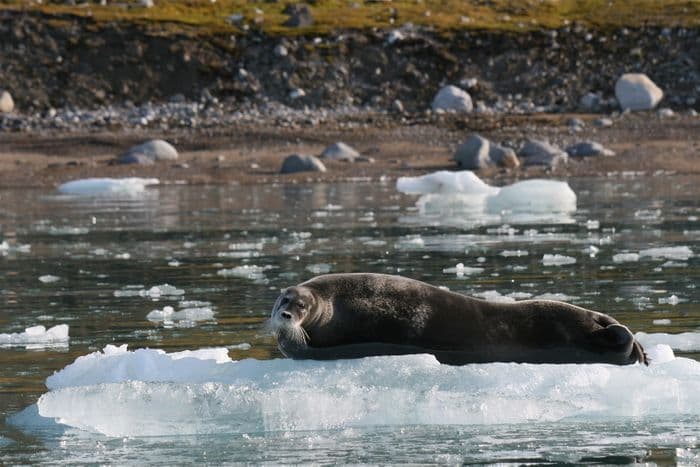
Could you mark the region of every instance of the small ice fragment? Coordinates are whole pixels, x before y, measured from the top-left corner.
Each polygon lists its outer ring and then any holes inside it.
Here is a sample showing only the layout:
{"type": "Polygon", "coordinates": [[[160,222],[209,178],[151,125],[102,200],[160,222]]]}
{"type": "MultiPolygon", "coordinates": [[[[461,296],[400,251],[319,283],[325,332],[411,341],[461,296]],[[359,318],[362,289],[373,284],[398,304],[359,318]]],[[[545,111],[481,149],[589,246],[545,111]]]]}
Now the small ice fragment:
{"type": "Polygon", "coordinates": [[[483,272],[484,270],[483,268],[475,267],[466,267],[463,263],[459,263],[454,267],[452,267],[443,269],[443,273],[454,274],[458,275],[456,277],[461,277],[465,275],[476,274],[483,272]]]}
{"type": "Polygon", "coordinates": [[[43,325],[39,325],[26,328],[24,332],[20,333],[4,334],[0,334],[0,346],[28,346],[38,347],[62,345],[67,345],[69,338],[69,326],[65,324],[60,324],[47,330],[43,325]]]}
{"type": "Polygon", "coordinates": [[[39,277],[39,281],[43,283],[51,283],[59,281],[60,279],[59,277],[52,275],[43,275],[39,277]]]}
{"type": "Polygon", "coordinates": [[[576,263],[576,259],[572,257],[567,256],[558,254],[544,254],[542,261],[543,265],[548,266],[560,266],[565,265],[572,264],[576,263]]]}
{"type": "Polygon", "coordinates": [[[584,249],[584,253],[587,253],[591,258],[595,258],[598,253],[599,253],[600,249],[594,245],[590,245],[584,249]]]}
{"type": "Polygon", "coordinates": [[[499,253],[499,254],[504,257],[520,257],[529,255],[528,251],[524,250],[504,250],[499,253]]]}
{"type": "Polygon", "coordinates": [[[65,194],[84,196],[127,195],[133,195],[143,193],[147,186],[159,184],[159,180],[154,178],[143,178],[133,177],[120,179],[108,178],[92,178],[76,180],[65,183],[58,187],[58,191],[65,194]]]}
{"type": "Polygon", "coordinates": [[[242,343],[240,344],[239,344],[228,346],[228,349],[233,350],[250,350],[251,346],[251,344],[247,343],[242,343]]]}
{"type": "Polygon", "coordinates": [[[679,260],[684,261],[690,259],[694,255],[691,249],[687,246],[678,246],[676,247],[662,247],[643,250],[639,252],[640,257],[650,257],[656,259],[664,258],[671,260],[679,260]]]}
{"type": "Polygon", "coordinates": [[[577,300],[579,297],[577,296],[573,296],[562,293],[545,293],[536,296],[533,298],[540,300],[544,300],[563,301],[565,302],[577,300]]]}
{"type": "Polygon", "coordinates": [[[669,325],[671,324],[671,320],[669,319],[656,319],[651,322],[655,325],[669,325]]]}
{"type": "Polygon", "coordinates": [[[494,213],[505,211],[523,213],[549,213],[554,212],[567,213],[576,211],[577,196],[566,182],[550,180],[533,179],[519,182],[504,187],[496,194],[488,198],[486,202],[487,211],[494,213]]]}
{"type": "Polygon", "coordinates": [[[222,269],[217,271],[217,275],[225,277],[234,277],[247,279],[255,281],[262,281],[266,280],[264,273],[265,270],[271,269],[270,266],[244,265],[228,269],[222,269]]]}
{"type": "Polygon", "coordinates": [[[676,304],[680,303],[680,299],[674,294],[667,298],[661,297],[658,299],[658,303],[661,304],[678,305],[676,304]]]}
{"type": "Polygon", "coordinates": [[[306,270],[314,274],[325,274],[329,273],[332,269],[332,265],[325,263],[321,263],[317,264],[313,264],[306,267],[306,270]]]}
{"type": "Polygon", "coordinates": [[[506,303],[515,302],[515,298],[508,296],[503,295],[499,292],[495,290],[489,290],[491,291],[478,292],[473,294],[474,296],[479,297],[492,302],[502,302],[506,303]]]}
{"type": "Polygon", "coordinates": [[[636,253],[620,253],[613,255],[613,259],[612,257],[614,263],[633,262],[639,261],[640,257],[640,255],[636,253]]]}
{"type": "Polygon", "coordinates": [[[475,174],[471,171],[460,171],[456,172],[446,171],[440,171],[417,177],[400,177],[397,181],[397,190],[403,193],[410,194],[452,194],[489,195],[497,194],[500,190],[499,188],[490,186],[484,182],[475,174]]]}
{"type": "Polygon", "coordinates": [[[586,225],[587,229],[590,230],[596,230],[600,228],[600,222],[597,220],[587,220],[586,225]]]}

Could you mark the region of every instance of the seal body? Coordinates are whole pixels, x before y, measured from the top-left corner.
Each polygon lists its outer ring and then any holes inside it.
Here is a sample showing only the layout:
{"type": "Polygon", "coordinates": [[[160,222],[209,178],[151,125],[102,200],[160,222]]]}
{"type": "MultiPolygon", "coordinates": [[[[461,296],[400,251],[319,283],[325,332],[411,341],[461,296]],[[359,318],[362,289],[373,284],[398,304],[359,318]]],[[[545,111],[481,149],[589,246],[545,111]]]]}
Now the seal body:
{"type": "Polygon", "coordinates": [[[454,365],[491,362],[554,363],[606,363],[622,365],[638,362],[647,363],[646,355],[630,331],[610,316],[558,301],[533,300],[510,303],[491,302],[444,290],[419,281],[399,276],[364,273],[322,275],[283,291],[275,303],[269,324],[284,355],[296,359],[333,359],[423,353],[433,354],[440,362],[454,365]]]}

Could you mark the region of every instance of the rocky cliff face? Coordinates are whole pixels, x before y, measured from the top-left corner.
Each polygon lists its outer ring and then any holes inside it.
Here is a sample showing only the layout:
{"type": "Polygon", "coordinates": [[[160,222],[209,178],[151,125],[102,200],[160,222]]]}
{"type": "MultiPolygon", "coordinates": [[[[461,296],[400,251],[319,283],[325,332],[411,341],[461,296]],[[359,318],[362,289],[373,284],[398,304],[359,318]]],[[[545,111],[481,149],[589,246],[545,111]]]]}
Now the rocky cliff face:
{"type": "Polygon", "coordinates": [[[423,112],[443,84],[455,84],[470,92],[477,110],[525,110],[570,111],[578,109],[582,97],[589,92],[599,93],[601,108],[612,107],[616,79],[625,72],[644,72],[666,93],[662,105],[677,108],[700,108],[700,30],[648,28],[599,32],[572,25],[564,30],[516,34],[463,31],[440,35],[407,26],[398,33],[390,31],[342,31],[322,37],[278,37],[252,31],[238,36],[171,33],[164,24],[96,23],[86,18],[46,16],[36,13],[5,11],[0,14],[0,88],[11,91],[18,113],[65,107],[90,108],[113,104],[193,100],[217,100],[243,103],[277,101],[293,107],[329,107],[350,105],[423,112]]]}

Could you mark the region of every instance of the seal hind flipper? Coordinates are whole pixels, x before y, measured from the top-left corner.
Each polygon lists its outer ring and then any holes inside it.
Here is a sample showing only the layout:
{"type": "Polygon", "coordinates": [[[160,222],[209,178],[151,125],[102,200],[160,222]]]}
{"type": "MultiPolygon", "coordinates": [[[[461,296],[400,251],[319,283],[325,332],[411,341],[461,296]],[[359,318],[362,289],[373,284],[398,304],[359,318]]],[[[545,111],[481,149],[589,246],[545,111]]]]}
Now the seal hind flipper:
{"type": "Polygon", "coordinates": [[[638,362],[648,365],[648,359],[641,346],[629,329],[621,324],[616,323],[607,325],[607,326],[592,333],[593,343],[597,346],[607,349],[616,354],[621,354],[627,359],[629,363],[638,362]]]}

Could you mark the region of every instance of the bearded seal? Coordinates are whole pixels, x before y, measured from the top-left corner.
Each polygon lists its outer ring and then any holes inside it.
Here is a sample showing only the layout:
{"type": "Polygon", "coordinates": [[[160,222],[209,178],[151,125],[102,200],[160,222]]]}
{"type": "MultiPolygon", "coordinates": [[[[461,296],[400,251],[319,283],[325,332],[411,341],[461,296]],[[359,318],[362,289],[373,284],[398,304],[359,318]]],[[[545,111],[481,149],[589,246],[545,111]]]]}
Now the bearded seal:
{"type": "Polygon", "coordinates": [[[278,341],[279,348],[284,355],[296,359],[315,359],[322,360],[425,353],[432,354],[442,363],[456,365],[493,362],[543,363],[603,363],[626,365],[638,362],[648,364],[645,352],[628,329],[610,316],[559,301],[531,300],[509,303],[491,302],[448,291],[420,281],[400,276],[366,273],[319,275],[299,285],[285,289],[275,302],[268,325],[278,341]]]}

